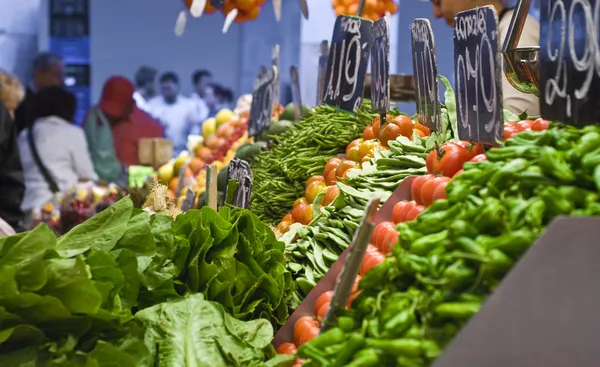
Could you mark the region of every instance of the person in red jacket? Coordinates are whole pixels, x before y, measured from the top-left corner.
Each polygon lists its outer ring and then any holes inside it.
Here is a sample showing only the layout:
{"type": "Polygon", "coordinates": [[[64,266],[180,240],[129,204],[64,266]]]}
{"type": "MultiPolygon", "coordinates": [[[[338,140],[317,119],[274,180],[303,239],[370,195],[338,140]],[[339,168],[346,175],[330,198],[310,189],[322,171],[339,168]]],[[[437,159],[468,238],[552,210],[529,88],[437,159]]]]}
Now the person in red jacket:
{"type": "MultiPolygon", "coordinates": [[[[151,116],[136,106],[133,96],[135,89],[134,85],[124,77],[116,76],[110,78],[105,82],[100,100],[97,106],[91,109],[84,124],[101,124],[106,122],[110,124],[116,157],[123,166],[139,165],[138,154],[138,143],[143,138],[160,138],[164,137],[162,126],[151,116]]],[[[93,149],[94,144],[90,144],[90,149],[93,149]]]]}

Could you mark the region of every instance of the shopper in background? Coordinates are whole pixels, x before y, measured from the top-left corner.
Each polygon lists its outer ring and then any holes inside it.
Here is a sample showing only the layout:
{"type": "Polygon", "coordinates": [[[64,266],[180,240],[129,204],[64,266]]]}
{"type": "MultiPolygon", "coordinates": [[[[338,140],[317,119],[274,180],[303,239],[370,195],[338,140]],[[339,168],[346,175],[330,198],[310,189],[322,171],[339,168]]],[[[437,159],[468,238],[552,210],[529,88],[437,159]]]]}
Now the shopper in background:
{"type": "Polygon", "coordinates": [[[14,115],[16,110],[23,100],[25,93],[23,86],[18,78],[14,75],[4,70],[0,70],[0,99],[8,111],[12,119],[14,119],[14,115]]]}
{"type": "Polygon", "coordinates": [[[11,227],[17,230],[21,230],[24,217],[23,213],[20,208],[25,190],[25,185],[17,140],[16,127],[6,107],[0,101],[0,218],[7,222],[11,227]]]}
{"type": "Polygon", "coordinates": [[[229,89],[222,86],[217,85],[215,91],[216,97],[219,104],[218,109],[219,110],[226,108],[231,109],[233,108],[233,92],[229,89]]]}
{"type": "Polygon", "coordinates": [[[219,100],[217,96],[217,89],[219,88],[217,84],[212,83],[208,85],[204,88],[205,93],[204,96],[204,100],[209,110],[208,117],[215,117],[220,109],[220,104],[219,100]]]}
{"type": "MultiPolygon", "coordinates": [[[[433,15],[437,18],[443,18],[450,26],[454,27],[454,18],[459,12],[482,6],[490,5],[494,6],[498,14],[499,23],[498,24],[500,47],[503,46],[514,11],[514,9],[505,6],[502,0],[431,0],[433,7],[433,15]]],[[[519,92],[510,84],[505,76],[503,76],[502,86],[503,92],[503,106],[515,113],[519,114],[525,111],[531,116],[535,116],[540,114],[539,97],[532,94],[527,94],[519,92]]],[[[519,42],[519,46],[539,46],[539,37],[540,33],[539,24],[535,18],[528,14],[519,42]]]]}
{"type": "Polygon", "coordinates": [[[55,194],[68,190],[80,181],[95,180],[97,179],[88,150],[86,139],[82,129],[75,125],[73,121],[76,109],[76,97],[61,86],[55,86],[39,90],[36,95],[36,103],[34,111],[34,123],[20,133],[18,140],[19,149],[23,166],[28,168],[24,171],[26,189],[21,209],[26,212],[39,208],[47,202],[53,199],[55,194]]]}
{"type": "Polygon", "coordinates": [[[84,124],[84,128],[95,170],[101,178],[110,181],[115,181],[122,171],[122,166],[139,165],[138,152],[139,141],[143,138],[160,138],[164,137],[161,125],[147,113],[136,106],[134,98],[134,86],[126,77],[116,76],[108,79],[104,84],[101,98],[97,106],[91,108],[86,117],[84,124]]]}
{"type": "Polygon", "coordinates": [[[174,153],[177,154],[185,150],[187,145],[187,137],[192,133],[198,133],[202,123],[201,116],[198,115],[196,107],[191,99],[185,97],[179,93],[180,88],[179,79],[175,73],[171,72],[167,72],[160,76],[159,80],[161,95],[156,97],[149,101],[150,108],[153,116],[159,120],[164,129],[165,136],[172,141],[174,148],[174,153]]]}
{"type": "Polygon", "coordinates": [[[148,101],[156,95],[156,83],[157,69],[147,66],[142,66],[136,71],[134,79],[135,79],[136,89],[133,96],[138,108],[150,113],[150,110],[148,105],[148,101]]]}
{"type": "Polygon", "coordinates": [[[64,65],[60,56],[52,53],[45,52],[38,55],[33,62],[33,79],[26,90],[25,97],[15,112],[15,122],[17,129],[17,133],[19,133],[33,123],[35,118],[34,113],[36,101],[36,92],[44,88],[52,86],[62,86],[64,83],[64,65]]]}
{"type": "Polygon", "coordinates": [[[205,90],[208,85],[212,82],[212,75],[209,71],[205,70],[198,70],[192,74],[192,79],[194,91],[191,95],[190,98],[195,105],[197,118],[202,121],[209,117],[210,112],[208,107],[204,99],[205,95],[205,90]]]}

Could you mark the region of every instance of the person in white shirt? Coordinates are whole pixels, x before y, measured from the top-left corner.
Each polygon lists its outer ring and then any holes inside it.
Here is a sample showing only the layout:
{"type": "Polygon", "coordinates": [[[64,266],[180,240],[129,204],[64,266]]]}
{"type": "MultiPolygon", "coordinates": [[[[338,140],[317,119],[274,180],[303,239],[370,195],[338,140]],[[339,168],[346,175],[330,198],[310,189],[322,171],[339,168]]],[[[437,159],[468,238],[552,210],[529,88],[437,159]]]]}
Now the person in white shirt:
{"type": "Polygon", "coordinates": [[[134,75],[136,89],[133,95],[135,101],[138,108],[148,113],[151,113],[148,101],[156,95],[156,82],[157,70],[148,66],[141,66],[134,75]]]}
{"type": "Polygon", "coordinates": [[[162,74],[159,80],[161,95],[154,98],[149,101],[149,105],[152,115],[159,120],[164,129],[165,137],[172,141],[174,148],[174,154],[176,155],[185,150],[187,146],[187,137],[195,130],[199,130],[202,120],[197,111],[196,106],[191,99],[179,94],[179,79],[175,73],[171,72],[167,72],[162,74]]]}
{"type": "MultiPolygon", "coordinates": [[[[497,12],[499,21],[498,27],[500,47],[502,47],[506,38],[514,10],[504,5],[503,0],[431,0],[433,7],[433,15],[437,18],[443,18],[450,26],[454,26],[454,19],[457,13],[477,7],[490,5],[494,6],[497,12]]],[[[507,78],[503,76],[502,88],[503,92],[503,106],[514,113],[519,114],[526,111],[531,116],[536,116],[540,114],[540,108],[539,97],[532,94],[527,94],[517,91],[509,82],[507,78]]],[[[539,46],[539,41],[540,31],[539,24],[535,18],[528,14],[519,42],[519,46],[539,46]]]]}
{"type": "Polygon", "coordinates": [[[196,113],[199,119],[203,121],[208,118],[210,113],[210,109],[207,104],[205,100],[205,96],[207,87],[212,83],[213,78],[212,73],[206,70],[198,70],[192,74],[192,79],[194,91],[190,97],[194,104],[196,108],[196,113]]]}
{"type": "Polygon", "coordinates": [[[24,169],[25,191],[21,209],[26,212],[39,208],[49,201],[53,199],[55,194],[68,190],[80,181],[93,180],[97,179],[88,150],[87,143],[83,130],[73,123],[76,109],[76,97],[61,86],[41,89],[36,95],[35,118],[33,125],[21,132],[18,138],[18,143],[21,160],[24,169]]]}

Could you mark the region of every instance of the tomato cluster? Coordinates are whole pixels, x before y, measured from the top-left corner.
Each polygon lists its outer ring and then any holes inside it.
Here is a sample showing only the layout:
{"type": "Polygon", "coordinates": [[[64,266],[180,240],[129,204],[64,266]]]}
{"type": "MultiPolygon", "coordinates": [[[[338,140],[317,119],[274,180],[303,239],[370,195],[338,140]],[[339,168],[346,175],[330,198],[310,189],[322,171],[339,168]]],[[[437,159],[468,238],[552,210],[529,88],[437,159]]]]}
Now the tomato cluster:
{"type": "Polygon", "coordinates": [[[510,139],[515,135],[521,132],[526,131],[543,131],[548,129],[549,125],[549,121],[539,118],[535,120],[524,120],[517,122],[510,122],[504,123],[504,140],[510,139]]]}

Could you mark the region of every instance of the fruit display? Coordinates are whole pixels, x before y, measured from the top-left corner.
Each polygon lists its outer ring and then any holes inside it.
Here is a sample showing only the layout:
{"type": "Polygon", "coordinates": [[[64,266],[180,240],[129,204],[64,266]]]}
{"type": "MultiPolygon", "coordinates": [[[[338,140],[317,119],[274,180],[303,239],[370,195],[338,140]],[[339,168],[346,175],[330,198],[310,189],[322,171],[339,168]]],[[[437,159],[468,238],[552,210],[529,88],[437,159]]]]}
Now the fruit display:
{"type": "MultiPolygon", "coordinates": [[[[235,9],[236,9],[238,13],[234,19],[235,23],[241,23],[257,19],[260,14],[262,6],[266,3],[266,0],[225,0],[224,6],[220,9],[217,9],[210,4],[210,1],[207,0],[204,9],[203,13],[210,14],[217,12],[219,10],[225,16],[235,9]]],[[[194,0],[183,0],[188,10],[192,7],[194,0]]]]}
{"type": "MultiPolygon", "coordinates": [[[[362,17],[369,20],[375,21],[389,14],[392,15],[396,14],[398,10],[398,0],[365,0],[364,8],[362,17]]],[[[335,12],[336,16],[343,15],[355,16],[358,10],[359,0],[333,0],[332,5],[335,12]]]]}
{"type": "Polygon", "coordinates": [[[224,208],[217,212],[209,208],[193,210],[173,218],[162,213],[152,214],[136,208],[127,196],[59,238],[43,223],[31,231],[0,239],[0,270],[5,288],[0,303],[4,337],[0,343],[0,357],[6,366],[38,365],[43,366],[105,366],[118,361],[118,365],[128,367],[162,365],[258,365],[274,353],[271,343],[274,330],[287,319],[287,298],[291,296],[294,284],[284,266],[284,244],[276,240],[272,231],[247,210],[224,208]]]}

